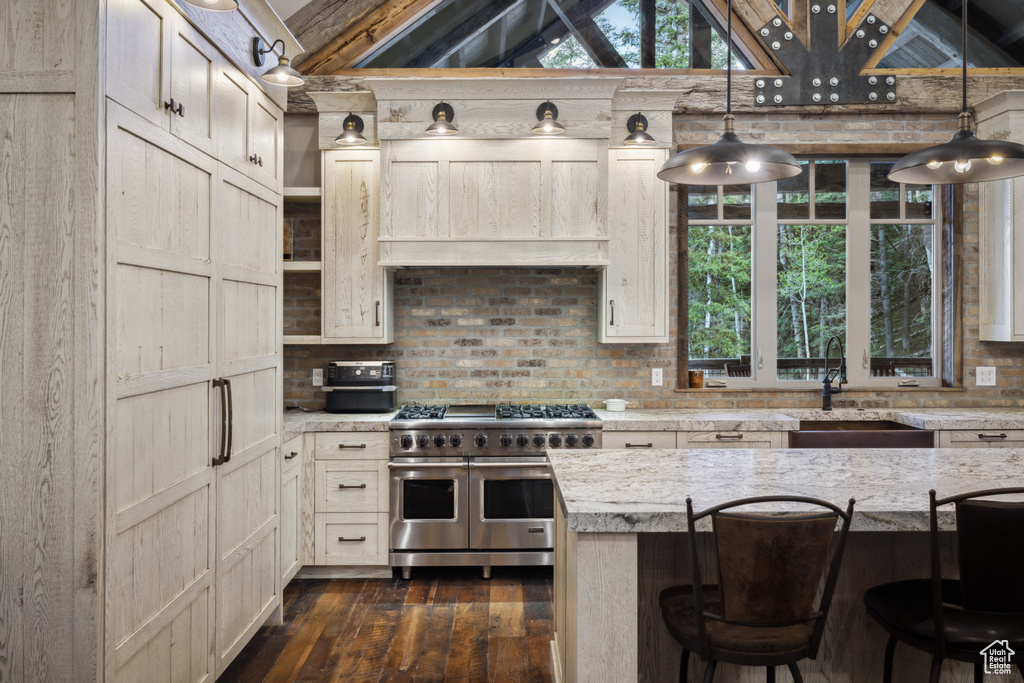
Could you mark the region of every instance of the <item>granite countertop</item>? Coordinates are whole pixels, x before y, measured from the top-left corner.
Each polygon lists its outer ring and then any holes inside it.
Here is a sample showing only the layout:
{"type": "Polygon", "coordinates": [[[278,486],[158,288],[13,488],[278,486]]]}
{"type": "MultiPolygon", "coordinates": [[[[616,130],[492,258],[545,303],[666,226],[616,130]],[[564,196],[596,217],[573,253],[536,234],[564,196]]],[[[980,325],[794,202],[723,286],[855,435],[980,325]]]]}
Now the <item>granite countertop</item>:
{"type": "MultiPolygon", "coordinates": [[[[934,488],[940,497],[973,490],[1024,485],[1024,449],[810,449],[562,450],[549,452],[556,490],[565,510],[568,526],[573,532],[624,533],[686,531],[685,499],[689,494],[697,511],[731,500],[753,496],[786,494],[819,497],[843,507],[851,496],[856,499],[853,531],[918,531],[928,529],[928,490],[934,488]]],[[[771,504],[765,509],[784,510],[782,504],[771,504]]],[[[943,520],[952,520],[951,507],[943,520]]]]}
{"type": "Polygon", "coordinates": [[[373,431],[386,432],[389,428],[389,422],[397,412],[397,410],[384,413],[355,414],[330,413],[319,411],[307,412],[291,410],[284,412],[283,425],[283,439],[286,441],[307,432],[360,432],[373,431]]]}

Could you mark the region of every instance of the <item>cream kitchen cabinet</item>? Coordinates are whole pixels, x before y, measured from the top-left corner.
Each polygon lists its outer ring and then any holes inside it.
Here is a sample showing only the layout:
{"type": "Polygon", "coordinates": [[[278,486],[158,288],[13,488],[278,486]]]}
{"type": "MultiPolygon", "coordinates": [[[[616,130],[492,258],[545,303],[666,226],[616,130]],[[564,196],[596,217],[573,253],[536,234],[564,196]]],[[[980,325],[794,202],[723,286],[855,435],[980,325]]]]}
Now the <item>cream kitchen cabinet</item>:
{"type": "Polygon", "coordinates": [[[672,431],[614,431],[602,430],[602,449],[629,449],[640,448],[671,449],[676,447],[676,433],[672,431]]]}
{"type": "Polygon", "coordinates": [[[946,430],[938,431],[936,440],[937,448],[1024,448],[1024,430],[986,429],[976,430],[946,430]]]}
{"type": "Polygon", "coordinates": [[[302,483],[303,466],[305,458],[304,434],[287,441],[282,447],[281,457],[280,554],[280,565],[282,577],[282,591],[303,565],[302,554],[302,516],[303,496],[302,483]]]}
{"type": "Polygon", "coordinates": [[[107,6],[107,22],[108,40],[112,48],[107,55],[107,96],[144,118],[179,137],[197,149],[210,154],[214,153],[214,106],[212,98],[215,64],[223,59],[214,47],[164,0],[111,0],[107,6]]]}
{"type": "Polygon", "coordinates": [[[734,431],[716,431],[712,432],[690,431],[679,431],[677,435],[677,448],[685,448],[689,449],[708,448],[779,449],[787,447],[786,433],[782,432],[734,431]]]}
{"type": "Polygon", "coordinates": [[[667,158],[667,149],[613,149],[609,151],[608,231],[610,238],[610,264],[600,272],[599,341],[607,343],[667,343],[669,339],[669,313],[668,184],[658,179],[656,174],[667,158]]]}
{"type": "Polygon", "coordinates": [[[322,298],[323,343],[339,343],[387,344],[393,342],[393,273],[378,265],[380,150],[369,149],[354,151],[324,151],[323,156],[323,249],[322,298]]]}
{"type": "Polygon", "coordinates": [[[382,432],[327,432],[314,434],[314,526],[314,565],[331,565],[384,566],[389,564],[388,547],[388,519],[389,483],[387,471],[389,434],[382,432]]]}

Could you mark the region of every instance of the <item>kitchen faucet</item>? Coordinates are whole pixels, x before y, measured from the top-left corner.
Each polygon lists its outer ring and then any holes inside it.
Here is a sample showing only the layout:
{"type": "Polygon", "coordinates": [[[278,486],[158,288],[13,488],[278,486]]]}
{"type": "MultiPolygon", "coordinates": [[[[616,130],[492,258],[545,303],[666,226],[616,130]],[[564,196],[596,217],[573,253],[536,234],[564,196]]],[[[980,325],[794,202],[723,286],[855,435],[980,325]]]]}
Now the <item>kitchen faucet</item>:
{"type": "Polygon", "coordinates": [[[826,348],[822,400],[822,411],[832,411],[832,395],[841,393],[843,383],[847,383],[845,369],[845,357],[841,337],[833,335],[828,341],[826,348]],[[838,367],[833,370],[834,374],[830,378],[829,363],[829,358],[830,352],[833,342],[838,343],[840,358],[838,367]],[[838,386],[832,387],[832,380],[838,380],[838,386]]]}

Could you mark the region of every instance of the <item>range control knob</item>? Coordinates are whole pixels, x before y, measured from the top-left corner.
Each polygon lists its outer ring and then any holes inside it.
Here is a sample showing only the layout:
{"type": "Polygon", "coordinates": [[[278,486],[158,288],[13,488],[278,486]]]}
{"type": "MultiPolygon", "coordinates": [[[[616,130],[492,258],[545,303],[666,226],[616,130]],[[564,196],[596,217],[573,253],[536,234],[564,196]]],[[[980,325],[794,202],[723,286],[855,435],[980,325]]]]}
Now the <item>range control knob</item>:
{"type": "Polygon", "coordinates": [[[562,436],[559,434],[551,434],[548,441],[549,445],[553,447],[557,447],[561,445],[562,441],[562,436]]]}
{"type": "Polygon", "coordinates": [[[484,447],[487,443],[487,435],[483,433],[478,433],[474,438],[474,443],[476,447],[480,448],[484,447]]]}
{"type": "Polygon", "coordinates": [[[582,445],[585,447],[591,447],[595,444],[595,439],[593,434],[585,434],[582,438],[582,445]]]}
{"type": "Polygon", "coordinates": [[[545,436],[542,434],[535,434],[533,438],[533,442],[534,446],[539,447],[544,446],[545,442],[545,436]]]}
{"type": "Polygon", "coordinates": [[[421,448],[426,448],[429,444],[429,438],[426,434],[421,434],[416,437],[417,446],[421,448]]]}
{"type": "Polygon", "coordinates": [[[516,442],[519,447],[525,447],[528,445],[529,441],[528,437],[524,432],[516,436],[516,442]]]}
{"type": "Polygon", "coordinates": [[[446,441],[446,437],[442,434],[438,434],[433,437],[433,442],[436,447],[441,447],[445,446],[446,441]]]}
{"type": "Polygon", "coordinates": [[[410,449],[413,445],[414,441],[412,435],[403,435],[400,440],[400,444],[403,449],[410,449]]]}
{"type": "Polygon", "coordinates": [[[571,433],[565,436],[565,442],[566,446],[570,447],[574,447],[579,443],[579,438],[575,433],[571,433]]]}
{"type": "Polygon", "coordinates": [[[451,446],[457,448],[461,447],[463,440],[462,434],[453,434],[450,438],[450,442],[451,446]]]}
{"type": "Polygon", "coordinates": [[[501,435],[499,440],[501,446],[506,448],[512,446],[512,436],[506,433],[501,435]]]}

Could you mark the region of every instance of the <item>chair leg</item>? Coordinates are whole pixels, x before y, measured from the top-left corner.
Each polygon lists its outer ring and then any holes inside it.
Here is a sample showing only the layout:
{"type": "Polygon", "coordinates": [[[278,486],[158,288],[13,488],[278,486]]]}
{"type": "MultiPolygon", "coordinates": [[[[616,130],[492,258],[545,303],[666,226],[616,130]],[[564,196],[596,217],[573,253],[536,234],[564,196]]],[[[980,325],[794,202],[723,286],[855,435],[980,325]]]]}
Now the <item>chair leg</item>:
{"type": "Polygon", "coordinates": [[[704,679],[703,683],[712,683],[713,681],[717,664],[717,660],[709,659],[706,666],[705,672],[704,679]]]}
{"type": "Polygon", "coordinates": [[[897,638],[894,636],[890,636],[885,650],[883,676],[883,683],[892,683],[892,675],[894,652],[897,642],[897,638]]]}
{"type": "Polygon", "coordinates": [[[976,662],[974,665],[974,683],[983,683],[984,673],[984,667],[982,662],[976,662]]]}
{"type": "Polygon", "coordinates": [[[788,666],[794,681],[794,683],[803,683],[803,679],[798,667],[795,662],[791,662],[788,666]]]}
{"type": "Polygon", "coordinates": [[[935,656],[932,661],[931,669],[929,679],[929,683],[939,683],[941,668],[943,660],[935,656]]]}
{"type": "Polygon", "coordinates": [[[680,665],[679,683],[688,683],[688,664],[690,655],[690,651],[684,646],[682,653],[680,665]]]}
{"type": "Polygon", "coordinates": [[[775,683],[775,666],[766,666],[766,683],[775,683]]]}

